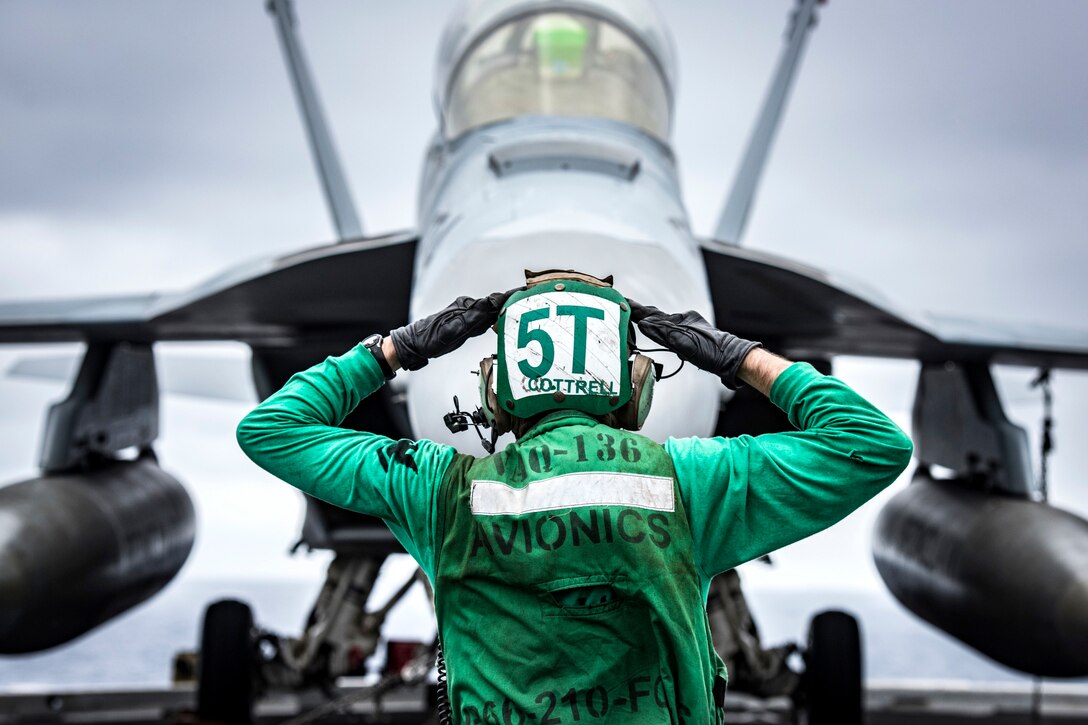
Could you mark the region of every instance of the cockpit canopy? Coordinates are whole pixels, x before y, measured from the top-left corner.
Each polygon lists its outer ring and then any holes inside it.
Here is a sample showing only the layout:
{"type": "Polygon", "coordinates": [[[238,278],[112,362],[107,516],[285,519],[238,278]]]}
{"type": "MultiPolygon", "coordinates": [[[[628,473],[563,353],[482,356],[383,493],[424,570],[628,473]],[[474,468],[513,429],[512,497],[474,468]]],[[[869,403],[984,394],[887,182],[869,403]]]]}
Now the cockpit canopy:
{"type": "Polygon", "coordinates": [[[436,72],[436,94],[445,137],[453,138],[482,125],[527,115],[605,118],[629,124],[667,142],[671,125],[673,59],[671,42],[655,9],[645,0],[557,3],[538,0],[466,0],[452,17],[441,44],[436,72]]]}

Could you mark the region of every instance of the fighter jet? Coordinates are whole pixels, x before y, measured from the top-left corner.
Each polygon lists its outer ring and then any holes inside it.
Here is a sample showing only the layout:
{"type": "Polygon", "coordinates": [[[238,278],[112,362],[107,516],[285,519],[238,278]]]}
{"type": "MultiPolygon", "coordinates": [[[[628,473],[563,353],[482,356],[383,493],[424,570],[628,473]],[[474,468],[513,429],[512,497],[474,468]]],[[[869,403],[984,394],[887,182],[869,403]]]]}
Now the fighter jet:
{"type": "MultiPolygon", "coordinates": [[[[85,341],[88,347],[69,397],[50,409],[40,451],[41,477],[1,489],[0,653],[37,652],[78,636],[153,595],[175,576],[192,547],[194,513],[185,488],[155,463],[158,389],[151,343],[172,340],[239,340],[250,346],[257,393],[267,397],[295,372],[348,348],[371,332],[388,330],[445,305],[452,297],[508,288],[524,269],[571,267],[613,275],[625,293],[667,309],[695,309],[769,348],[829,371],[836,354],[921,360],[913,424],[919,463],[913,484],[884,508],[873,545],[880,574],[896,597],[925,620],[1007,666],[1048,677],[1088,675],[1088,522],[1049,506],[1030,470],[1025,434],[1005,418],[990,370],[997,363],[1053,368],[1088,368],[1088,337],[1073,335],[1045,339],[983,325],[941,324],[902,313],[875,296],[813,268],[740,245],[767,155],[818,11],[816,0],[801,0],[790,15],[785,47],[735,181],[712,238],[693,235],[680,191],[671,141],[676,72],[670,37],[652,6],[640,0],[561,2],[506,0],[466,3],[453,12],[440,45],[434,91],[439,125],[425,155],[416,232],[367,236],[351,201],[299,42],[290,1],[271,0],[272,10],[339,241],[239,267],[185,292],[0,305],[0,342],[85,341]]],[[[401,548],[381,523],[309,499],[300,543],[336,554],[305,631],[294,638],[256,630],[247,604],[214,602],[206,612],[200,668],[200,713],[208,719],[235,720],[251,706],[255,688],[317,688],[357,671],[377,645],[380,616],[366,612],[367,597],[384,558],[401,548]]],[[[735,576],[717,580],[708,609],[735,687],[759,695],[795,695],[816,722],[848,722],[860,709],[861,676],[857,625],[841,613],[821,613],[812,622],[805,677],[789,668],[788,651],[762,648],[735,576]],[[833,670],[850,673],[839,691],[817,685],[833,670]]],[[[474,427],[471,407],[449,419],[453,396],[472,401],[477,383],[463,363],[485,357],[488,342],[477,339],[456,357],[440,359],[369,398],[343,424],[400,438],[429,438],[472,450],[473,434],[450,429],[474,427]]],[[[781,413],[753,394],[725,395],[709,376],[684,370],[659,387],[646,433],[652,437],[753,433],[790,429],[781,413]]]]}

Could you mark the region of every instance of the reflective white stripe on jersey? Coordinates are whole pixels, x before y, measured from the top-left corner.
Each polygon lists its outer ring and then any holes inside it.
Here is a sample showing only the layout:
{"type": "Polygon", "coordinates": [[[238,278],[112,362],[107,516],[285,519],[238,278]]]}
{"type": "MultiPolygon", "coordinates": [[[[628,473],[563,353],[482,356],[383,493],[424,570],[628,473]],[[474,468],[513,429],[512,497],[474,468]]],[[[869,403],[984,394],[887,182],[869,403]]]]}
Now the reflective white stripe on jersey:
{"type": "Polygon", "coordinates": [[[531,482],[520,488],[496,481],[476,480],[471,483],[471,507],[473,515],[517,515],[534,512],[596,506],[621,506],[671,512],[675,510],[674,484],[670,477],[604,472],[578,472],[531,482]]]}

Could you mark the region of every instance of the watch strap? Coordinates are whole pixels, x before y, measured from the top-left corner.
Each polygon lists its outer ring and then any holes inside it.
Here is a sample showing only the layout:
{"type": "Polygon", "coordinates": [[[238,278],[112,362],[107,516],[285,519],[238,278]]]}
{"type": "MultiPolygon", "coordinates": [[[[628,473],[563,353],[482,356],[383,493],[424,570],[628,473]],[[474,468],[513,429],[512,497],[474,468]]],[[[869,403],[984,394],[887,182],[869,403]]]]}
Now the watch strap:
{"type": "Polygon", "coordinates": [[[376,342],[371,342],[369,337],[364,343],[377,362],[386,381],[392,380],[395,376],[395,372],[393,371],[386,358],[382,346],[383,336],[377,335],[371,337],[377,337],[376,342]]]}

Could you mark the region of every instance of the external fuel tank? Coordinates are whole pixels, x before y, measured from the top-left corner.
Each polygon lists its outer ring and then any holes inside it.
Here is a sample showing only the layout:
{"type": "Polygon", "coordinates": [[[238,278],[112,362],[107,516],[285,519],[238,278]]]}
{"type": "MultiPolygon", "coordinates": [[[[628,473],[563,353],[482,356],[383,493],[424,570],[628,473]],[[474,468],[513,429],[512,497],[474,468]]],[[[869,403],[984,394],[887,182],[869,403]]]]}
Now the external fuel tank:
{"type": "Polygon", "coordinates": [[[134,460],[109,462],[90,472],[57,473],[0,488],[0,655],[39,651],[67,642],[161,591],[182,567],[193,545],[195,528],[194,506],[181,483],[160,468],[151,455],[134,460]]]}
{"type": "Polygon", "coordinates": [[[877,569],[893,595],[913,613],[1002,664],[1024,672],[1050,677],[1082,677],[1088,675],[1088,521],[1046,504],[1004,494],[971,489],[960,482],[935,480],[922,471],[907,489],[895,496],[881,511],[875,531],[873,547],[877,569]]]}

